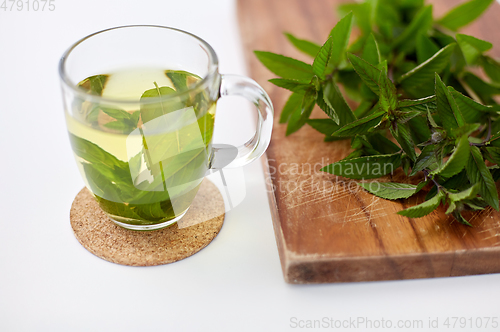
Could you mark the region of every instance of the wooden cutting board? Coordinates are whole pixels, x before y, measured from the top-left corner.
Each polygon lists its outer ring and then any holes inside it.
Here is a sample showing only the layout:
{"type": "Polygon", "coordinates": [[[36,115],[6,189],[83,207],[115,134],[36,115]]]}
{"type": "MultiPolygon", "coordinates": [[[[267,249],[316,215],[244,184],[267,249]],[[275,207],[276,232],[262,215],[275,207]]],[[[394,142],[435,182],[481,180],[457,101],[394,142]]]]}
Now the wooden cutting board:
{"type": "MultiPolygon", "coordinates": [[[[265,164],[269,196],[276,238],[285,280],[290,283],[320,283],[424,278],[494,273],[500,272],[500,213],[488,208],[478,213],[465,215],[475,227],[464,226],[456,222],[441,209],[423,218],[414,219],[398,216],[396,212],[423,201],[423,196],[404,201],[389,201],[378,198],[360,189],[350,180],[319,172],[320,168],[345,157],[350,151],[349,141],[325,143],[321,134],[306,125],[295,134],[285,138],[286,125],[278,124],[279,114],[290,93],[266,81],[275,76],[258,62],[252,50],[264,50],[292,56],[311,63],[311,59],[295,50],[282,35],[285,31],[321,44],[338,19],[334,8],[342,1],[328,0],[238,0],[238,14],[250,75],[266,89],[274,104],[276,111],[273,136],[265,164]]],[[[461,31],[492,42],[496,46],[490,54],[500,58],[500,21],[500,5],[495,3],[482,18],[461,31]]],[[[438,17],[462,1],[436,0],[433,14],[438,17]]],[[[391,180],[401,182],[406,180],[403,174],[394,174],[391,180]]],[[[325,117],[321,110],[315,109],[311,118],[325,117]]]]}

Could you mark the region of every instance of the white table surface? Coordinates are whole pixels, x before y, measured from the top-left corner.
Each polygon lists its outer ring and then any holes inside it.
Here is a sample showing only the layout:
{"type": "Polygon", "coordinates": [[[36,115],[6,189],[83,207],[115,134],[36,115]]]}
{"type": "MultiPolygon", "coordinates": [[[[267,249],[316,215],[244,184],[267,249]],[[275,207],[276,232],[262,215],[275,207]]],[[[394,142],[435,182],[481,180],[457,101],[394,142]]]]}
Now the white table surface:
{"type": "MultiPolygon", "coordinates": [[[[344,326],[336,330],[370,331],[365,325],[347,325],[349,320],[365,319],[377,322],[390,320],[394,330],[416,331],[500,331],[490,328],[444,328],[442,324],[447,317],[500,317],[500,275],[491,275],[406,281],[313,285],[289,285],[284,282],[276,245],[260,162],[244,167],[248,195],[243,203],[227,214],[223,229],[212,243],[196,255],[170,265],[141,268],[123,266],[107,262],[87,252],[74,237],[69,220],[69,210],[74,197],[83,185],[71,152],[64,121],[57,69],[59,57],[70,44],[88,34],[108,27],[131,24],[154,24],[178,27],[198,35],[210,43],[219,55],[221,73],[246,74],[234,0],[61,1],[55,0],[55,11],[0,11],[0,152],[0,331],[278,331],[299,330],[311,320],[320,320],[325,331],[342,320],[344,326]],[[422,320],[423,328],[394,329],[399,320],[422,320]],[[440,329],[429,328],[429,319],[439,318],[440,329]]],[[[242,129],[242,115],[234,109],[239,101],[230,100],[219,104],[217,141],[243,141],[251,132],[250,128],[242,129]],[[241,126],[229,128],[236,122],[241,126]]]]}

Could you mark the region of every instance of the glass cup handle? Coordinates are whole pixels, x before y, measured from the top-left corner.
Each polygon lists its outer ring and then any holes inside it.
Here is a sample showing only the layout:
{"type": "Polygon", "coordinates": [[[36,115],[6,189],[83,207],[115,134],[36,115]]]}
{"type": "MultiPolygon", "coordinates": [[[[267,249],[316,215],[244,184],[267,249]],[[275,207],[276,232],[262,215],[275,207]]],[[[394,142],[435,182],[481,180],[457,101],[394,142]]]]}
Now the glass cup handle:
{"type": "Polygon", "coordinates": [[[270,142],[273,125],[273,116],[274,112],[272,103],[269,97],[262,87],[253,80],[244,76],[234,75],[221,75],[220,94],[221,97],[228,96],[240,96],[245,98],[255,105],[258,113],[258,119],[256,131],[253,137],[245,143],[237,147],[223,144],[213,144],[213,158],[211,164],[211,169],[232,168],[240,167],[250,163],[261,156],[266,150],[270,142]]]}

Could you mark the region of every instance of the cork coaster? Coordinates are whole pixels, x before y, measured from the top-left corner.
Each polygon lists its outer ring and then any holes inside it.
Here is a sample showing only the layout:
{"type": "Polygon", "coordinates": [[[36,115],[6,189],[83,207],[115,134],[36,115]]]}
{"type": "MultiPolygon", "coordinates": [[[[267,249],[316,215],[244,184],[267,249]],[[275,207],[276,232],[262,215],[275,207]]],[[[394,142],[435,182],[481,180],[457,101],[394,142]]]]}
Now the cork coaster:
{"type": "Polygon", "coordinates": [[[208,180],[204,180],[189,210],[179,223],[183,223],[180,229],[177,223],[169,227],[153,231],[131,231],[118,226],[110,220],[100,208],[87,188],[83,188],[76,196],[70,211],[70,220],[75,236],[84,247],[93,254],[105,260],[115,263],[132,266],[151,266],[172,263],[190,256],[196,253],[208,245],[216,236],[222,227],[225,215],[223,198],[215,185],[208,180]]]}

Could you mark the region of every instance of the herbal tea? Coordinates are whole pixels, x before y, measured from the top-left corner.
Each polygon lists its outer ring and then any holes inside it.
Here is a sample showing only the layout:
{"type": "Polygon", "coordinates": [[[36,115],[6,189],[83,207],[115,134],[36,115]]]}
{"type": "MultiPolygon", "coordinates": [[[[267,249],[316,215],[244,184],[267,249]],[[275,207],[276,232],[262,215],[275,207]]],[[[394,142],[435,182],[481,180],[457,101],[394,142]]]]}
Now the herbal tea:
{"type": "Polygon", "coordinates": [[[80,170],[89,188],[96,198],[102,209],[116,221],[129,225],[153,225],[180,218],[188,209],[209,166],[212,134],[214,126],[215,104],[207,91],[200,88],[189,89],[200,81],[200,77],[184,71],[142,69],[122,71],[89,77],[77,84],[86,93],[103,97],[98,104],[90,101],[75,100],[72,105],[73,115],[66,114],[71,143],[80,170]]]}

